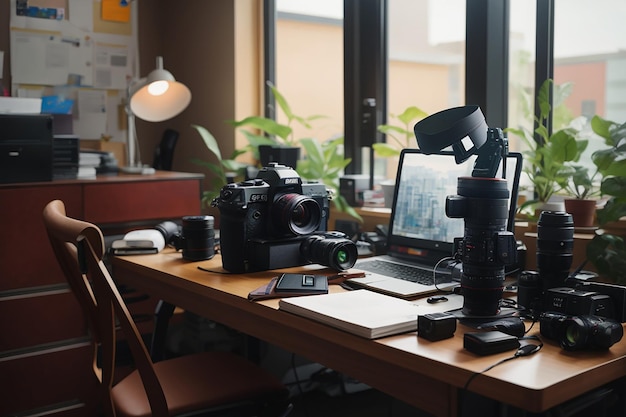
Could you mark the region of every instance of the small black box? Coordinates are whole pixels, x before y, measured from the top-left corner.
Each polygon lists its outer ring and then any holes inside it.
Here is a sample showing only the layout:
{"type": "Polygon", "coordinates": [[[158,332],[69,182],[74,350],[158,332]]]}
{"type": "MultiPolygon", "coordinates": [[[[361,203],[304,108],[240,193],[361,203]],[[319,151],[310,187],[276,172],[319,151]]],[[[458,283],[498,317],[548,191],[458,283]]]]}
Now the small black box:
{"type": "Polygon", "coordinates": [[[0,183],[13,183],[47,181],[51,181],[53,176],[52,163],[53,159],[53,139],[52,126],[53,120],[51,115],[41,114],[0,114],[0,183]]]}
{"type": "Polygon", "coordinates": [[[453,336],[456,329],[456,317],[447,313],[431,313],[419,316],[418,317],[418,336],[431,341],[437,341],[449,338],[453,336]]]}
{"type": "Polygon", "coordinates": [[[345,175],[340,178],[340,182],[339,191],[341,196],[344,197],[350,206],[357,207],[363,206],[364,203],[363,192],[370,188],[370,178],[368,175],[360,174],[356,174],[352,175],[345,175]]]}
{"type": "Polygon", "coordinates": [[[511,350],[518,349],[520,345],[518,338],[499,331],[486,331],[488,332],[466,333],[464,336],[464,348],[469,351],[479,355],[487,355],[499,353],[511,350]]]}

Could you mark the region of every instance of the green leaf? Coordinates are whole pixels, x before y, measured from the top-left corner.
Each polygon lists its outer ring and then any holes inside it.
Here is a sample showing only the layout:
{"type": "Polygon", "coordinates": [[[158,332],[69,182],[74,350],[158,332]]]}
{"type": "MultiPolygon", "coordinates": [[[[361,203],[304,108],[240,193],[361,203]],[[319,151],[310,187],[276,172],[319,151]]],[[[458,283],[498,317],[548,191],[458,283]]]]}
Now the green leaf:
{"type": "Polygon", "coordinates": [[[626,198],[626,177],[610,177],[604,179],[601,185],[601,190],[603,195],[608,195],[621,198],[626,198]]]}
{"type": "Polygon", "coordinates": [[[198,132],[203,140],[207,148],[220,160],[223,159],[217,142],[213,135],[204,127],[198,125],[192,124],[191,127],[195,128],[198,132]]]}
{"type": "Polygon", "coordinates": [[[373,143],[372,147],[377,155],[381,157],[391,157],[400,155],[400,151],[386,143],[373,143]]]}
{"type": "Polygon", "coordinates": [[[294,116],[289,105],[287,101],[284,97],[274,85],[269,81],[267,81],[267,84],[270,88],[274,97],[276,102],[279,106],[289,121],[293,120],[294,116]]]}
{"type": "Polygon", "coordinates": [[[417,119],[422,119],[428,116],[428,114],[422,110],[415,106],[411,106],[406,108],[403,113],[398,116],[398,119],[406,125],[408,125],[413,121],[417,119]]]}
{"type": "Polygon", "coordinates": [[[595,115],[591,120],[591,126],[594,133],[605,139],[605,144],[612,146],[613,145],[611,138],[610,129],[615,123],[602,118],[602,117],[595,115]]]}
{"type": "Polygon", "coordinates": [[[238,121],[233,121],[229,122],[236,128],[243,127],[249,127],[257,129],[268,134],[277,136],[287,142],[289,136],[292,132],[291,127],[279,123],[274,120],[268,118],[256,116],[250,116],[238,121]]]}

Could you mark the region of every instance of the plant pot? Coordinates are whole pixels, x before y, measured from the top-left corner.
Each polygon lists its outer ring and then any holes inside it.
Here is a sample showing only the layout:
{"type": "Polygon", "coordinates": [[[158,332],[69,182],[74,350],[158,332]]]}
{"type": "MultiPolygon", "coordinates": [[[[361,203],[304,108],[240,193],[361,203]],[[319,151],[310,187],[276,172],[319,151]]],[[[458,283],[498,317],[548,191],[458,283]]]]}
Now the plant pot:
{"type": "Polygon", "coordinates": [[[395,180],[385,180],[380,182],[380,185],[382,189],[384,197],[384,203],[386,208],[391,208],[393,203],[394,194],[395,186],[395,180]]]}
{"type": "Polygon", "coordinates": [[[590,227],[594,226],[596,206],[596,200],[584,199],[565,199],[564,202],[566,211],[572,215],[575,228],[576,227],[590,227]]]}
{"type": "Polygon", "coordinates": [[[300,147],[291,147],[268,145],[259,145],[258,149],[259,151],[259,158],[263,167],[268,166],[270,162],[276,162],[295,169],[297,165],[297,162],[300,158],[300,154],[301,150],[300,147]]]}

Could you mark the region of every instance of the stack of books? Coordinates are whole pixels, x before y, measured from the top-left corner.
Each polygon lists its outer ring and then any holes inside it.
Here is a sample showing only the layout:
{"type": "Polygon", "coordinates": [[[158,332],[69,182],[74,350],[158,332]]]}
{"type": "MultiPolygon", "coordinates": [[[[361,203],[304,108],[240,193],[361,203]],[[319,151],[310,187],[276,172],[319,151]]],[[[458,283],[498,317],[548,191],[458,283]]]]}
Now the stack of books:
{"type": "Polygon", "coordinates": [[[90,179],[95,178],[97,174],[106,174],[117,173],[118,169],[118,164],[117,160],[112,152],[89,150],[81,150],[79,156],[78,179],[90,179]]]}
{"type": "Polygon", "coordinates": [[[79,154],[79,164],[77,178],[80,179],[95,179],[97,173],[96,168],[100,166],[101,157],[99,153],[88,151],[81,150],[79,154]]]}

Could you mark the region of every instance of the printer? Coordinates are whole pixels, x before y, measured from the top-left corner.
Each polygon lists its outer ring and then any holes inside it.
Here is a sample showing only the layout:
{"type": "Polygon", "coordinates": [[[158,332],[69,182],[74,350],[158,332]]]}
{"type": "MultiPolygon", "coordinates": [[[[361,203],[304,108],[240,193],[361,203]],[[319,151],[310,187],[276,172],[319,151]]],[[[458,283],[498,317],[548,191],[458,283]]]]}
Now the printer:
{"type": "Polygon", "coordinates": [[[53,117],[49,114],[9,114],[0,114],[0,183],[9,183],[51,181],[53,177],[53,117]]]}

